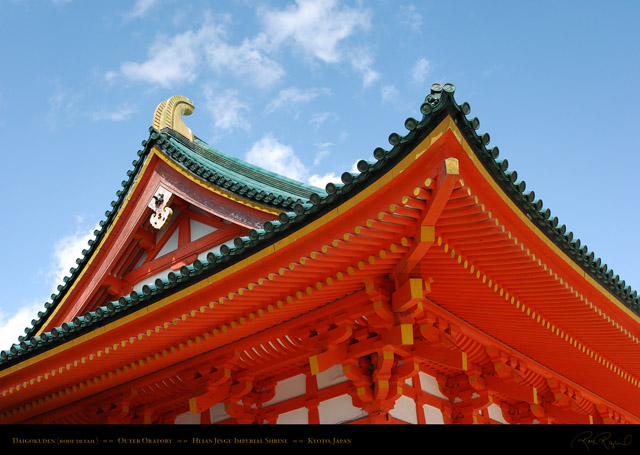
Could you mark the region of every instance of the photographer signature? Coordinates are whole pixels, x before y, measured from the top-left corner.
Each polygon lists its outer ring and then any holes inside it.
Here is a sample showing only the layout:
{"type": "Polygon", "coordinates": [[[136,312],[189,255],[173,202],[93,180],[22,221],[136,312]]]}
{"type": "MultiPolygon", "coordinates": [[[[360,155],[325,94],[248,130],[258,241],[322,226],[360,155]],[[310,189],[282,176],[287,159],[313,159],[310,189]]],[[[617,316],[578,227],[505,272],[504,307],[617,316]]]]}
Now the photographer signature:
{"type": "Polygon", "coordinates": [[[586,431],[577,435],[571,442],[571,448],[578,447],[584,447],[588,451],[590,447],[601,446],[608,450],[612,450],[619,446],[629,446],[632,441],[632,435],[627,435],[621,440],[611,440],[611,432],[603,432],[594,436],[592,431],[586,431]]]}

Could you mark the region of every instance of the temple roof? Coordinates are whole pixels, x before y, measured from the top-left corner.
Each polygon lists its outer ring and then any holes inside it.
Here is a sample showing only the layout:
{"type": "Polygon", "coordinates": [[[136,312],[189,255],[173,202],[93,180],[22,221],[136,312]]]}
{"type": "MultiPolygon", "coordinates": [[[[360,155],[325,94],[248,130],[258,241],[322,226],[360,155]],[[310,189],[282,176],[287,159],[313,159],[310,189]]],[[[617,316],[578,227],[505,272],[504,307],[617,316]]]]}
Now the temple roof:
{"type": "Polygon", "coordinates": [[[258,167],[214,149],[195,136],[193,142],[189,141],[181,135],[170,129],[163,129],[161,133],[167,143],[162,140],[161,150],[186,169],[220,187],[233,192],[238,195],[278,208],[286,209],[291,208],[297,203],[307,203],[312,194],[326,195],[323,190],[274,173],[258,167]]]}
{"type": "Polygon", "coordinates": [[[159,131],[153,127],[149,127],[150,137],[142,143],[144,149],[138,152],[139,159],[132,162],[133,168],[127,171],[127,179],[121,182],[123,189],[116,191],[117,198],[109,204],[113,208],[105,212],[105,219],[99,222],[100,229],[94,231],[94,239],[89,240],[89,248],[82,251],[82,257],[76,260],[77,266],[69,270],[72,275],[64,277],[63,284],[57,286],[58,294],[52,294],[50,302],[45,303],[43,311],[38,312],[37,319],[32,320],[32,326],[25,329],[26,337],[16,347],[22,345],[36,333],[59,303],[80,273],[83,267],[95,251],[103,235],[114,218],[132,186],[147,156],[154,146],[177,164],[192,174],[201,178],[222,189],[238,196],[275,209],[276,213],[286,210],[291,210],[295,204],[309,203],[310,199],[326,195],[326,191],[291,179],[257,167],[215,149],[196,137],[191,141],[176,131],[166,127],[159,131]]]}
{"type": "Polygon", "coordinates": [[[360,160],[357,164],[358,173],[343,172],[340,183],[329,183],[324,191],[264,170],[215,150],[194,136],[192,141],[171,128],[152,129],[128,175],[98,230],[74,268],[45,308],[25,331],[27,335],[9,349],[0,352],[0,370],[84,334],[202,280],[259,251],[305,226],[365,189],[395,165],[432,132],[447,115],[451,117],[478,160],[493,179],[521,212],[550,240],[577,265],[634,314],[640,315],[640,300],[637,293],[573,235],[531,191],[526,191],[526,183],[518,179],[517,171],[509,171],[507,159],[500,159],[498,147],[489,148],[489,133],[478,134],[479,122],[477,118],[468,118],[470,107],[468,103],[458,104],[454,98],[454,85],[434,84],[420,109],[422,120],[410,118],[405,121],[406,135],[392,133],[389,137],[390,149],[375,148],[373,161],[360,160]],[[145,285],[140,293],[134,292],[40,335],[34,336],[83,268],[109,226],[136,178],[146,156],[155,147],[188,171],[235,195],[273,208],[280,212],[276,220],[265,222],[262,228],[250,230],[247,236],[237,238],[221,247],[220,253],[209,253],[205,261],[197,260],[151,285],[145,285]]]}

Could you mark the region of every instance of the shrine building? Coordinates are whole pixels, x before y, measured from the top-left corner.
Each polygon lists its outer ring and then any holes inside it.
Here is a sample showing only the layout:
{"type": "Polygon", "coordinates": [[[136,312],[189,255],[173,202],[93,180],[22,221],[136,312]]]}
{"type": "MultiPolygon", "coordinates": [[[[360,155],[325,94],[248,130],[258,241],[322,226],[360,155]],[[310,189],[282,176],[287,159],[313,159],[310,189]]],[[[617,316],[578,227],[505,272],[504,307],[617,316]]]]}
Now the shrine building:
{"type": "Polygon", "coordinates": [[[407,118],[405,135],[391,133],[388,147],[375,149],[373,161],[358,161],[356,171],[321,189],[269,172],[212,148],[193,134],[182,119],[195,109],[187,97],[175,96],[157,106],[149,134],[88,247],[17,343],[0,352],[0,423],[101,424],[370,423],[449,424],[540,423],[577,424],[640,423],[640,362],[635,358],[640,340],[639,296],[554,216],[489,144],[489,134],[478,134],[479,120],[471,117],[469,104],[455,102],[453,84],[434,84],[420,109],[420,119],[407,118]]]}

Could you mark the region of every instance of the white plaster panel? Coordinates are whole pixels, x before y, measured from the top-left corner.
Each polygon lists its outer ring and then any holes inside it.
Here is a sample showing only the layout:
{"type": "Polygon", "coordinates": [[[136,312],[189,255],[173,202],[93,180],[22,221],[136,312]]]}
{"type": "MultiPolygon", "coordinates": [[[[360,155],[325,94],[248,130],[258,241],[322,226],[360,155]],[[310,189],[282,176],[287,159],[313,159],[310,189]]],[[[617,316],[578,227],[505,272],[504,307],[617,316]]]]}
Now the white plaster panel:
{"type": "Polygon", "coordinates": [[[409,387],[413,387],[413,378],[408,378],[406,379],[405,380],[405,385],[407,385],[409,387]]]}
{"type": "Polygon", "coordinates": [[[393,409],[388,413],[393,417],[404,422],[412,424],[418,424],[417,420],[416,405],[414,400],[404,395],[399,397],[396,401],[393,409]]]}
{"type": "Polygon", "coordinates": [[[200,424],[201,422],[201,415],[199,414],[192,415],[188,412],[179,415],[176,417],[175,424],[200,424]]]}
{"type": "Polygon", "coordinates": [[[423,407],[425,419],[426,424],[444,424],[444,420],[441,410],[431,405],[425,404],[423,407]]]}
{"type": "Polygon", "coordinates": [[[489,418],[493,420],[504,424],[508,424],[508,423],[504,418],[500,406],[495,403],[492,403],[487,407],[488,413],[489,418]]]}
{"type": "Polygon", "coordinates": [[[225,407],[224,403],[219,403],[209,408],[210,416],[210,420],[212,424],[220,422],[229,419],[230,417],[225,411],[225,407]]]}
{"type": "Polygon", "coordinates": [[[320,424],[336,424],[351,421],[366,416],[367,414],[364,410],[353,406],[351,397],[345,394],[325,401],[320,402],[318,407],[320,424]]]}
{"type": "Polygon", "coordinates": [[[305,395],[306,391],[306,377],[303,373],[280,381],[276,385],[275,394],[274,398],[269,401],[264,403],[263,407],[278,403],[290,399],[305,395]]]}
{"type": "Polygon", "coordinates": [[[419,376],[420,380],[421,388],[423,392],[442,398],[448,401],[448,398],[441,393],[437,382],[436,378],[430,375],[426,374],[422,372],[419,372],[419,376]]]}
{"type": "Polygon", "coordinates": [[[349,379],[345,376],[344,376],[341,364],[337,364],[326,370],[316,375],[317,381],[317,386],[319,390],[338,384],[343,383],[349,379]]]}
{"type": "Polygon", "coordinates": [[[294,409],[294,410],[280,414],[277,420],[277,424],[308,424],[308,409],[303,407],[303,408],[294,409]]]}
{"type": "Polygon", "coordinates": [[[156,257],[160,257],[178,248],[178,238],[179,228],[174,231],[174,232],[168,240],[163,247],[158,253],[156,257]]]}
{"type": "Polygon", "coordinates": [[[213,227],[200,222],[190,218],[191,241],[194,241],[200,238],[217,230],[217,229],[213,227]]]}

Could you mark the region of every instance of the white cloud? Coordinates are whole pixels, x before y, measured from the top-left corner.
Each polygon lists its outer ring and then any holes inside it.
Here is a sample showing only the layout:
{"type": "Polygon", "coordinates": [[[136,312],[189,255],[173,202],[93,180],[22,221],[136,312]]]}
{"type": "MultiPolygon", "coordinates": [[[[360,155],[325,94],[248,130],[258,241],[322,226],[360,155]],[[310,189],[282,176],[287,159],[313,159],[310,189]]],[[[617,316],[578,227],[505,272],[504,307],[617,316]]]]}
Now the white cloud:
{"type": "Polygon", "coordinates": [[[50,128],[58,127],[61,122],[68,125],[75,114],[75,108],[78,98],[78,94],[70,90],[66,89],[58,82],[56,82],[54,90],[48,99],[49,109],[46,115],[46,122],[50,128]]]}
{"type": "Polygon", "coordinates": [[[409,4],[408,6],[401,5],[399,9],[398,16],[398,22],[402,25],[411,29],[413,32],[420,33],[422,28],[423,22],[423,16],[418,12],[413,4],[409,4]]]}
{"type": "Polygon", "coordinates": [[[230,72],[240,77],[248,77],[251,83],[260,87],[270,86],[285,75],[284,69],[276,62],[265,56],[262,52],[262,48],[268,46],[263,35],[259,35],[253,39],[246,39],[238,46],[228,44],[221,39],[219,35],[214,35],[204,45],[204,51],[210,68],[218,72],[230,72]]]}
{"type": "Polygon", "coordinates": [[[328,120],[334,120],[334,121],[338,119],[338,115],[334,113],[328,112],[319,112],[321,113],[316,113],[311,116],[308,123],[313,126],[318,127],[328,120]]]}
{"type": "MultiPolygon", "coordinates": [[[[253,145],[251,149],[245,154],[245,160],[250,163],[287,177],[300,181],[305,181],[310,184],[320,188],[324,188],[328,182],[341,183],[341,179],[340,175],[333,172],[329,172],[322,175],[316,174],[309,175],[310,171],[302,162],[296,154],[292,147],[281,143],[275,139],[272,135],[267,135],[253,145]]],[[[320,149],[314,161],[314,166],[318,165],[323,157],[329,154],[329,148],[335,144],[327,142],[315,145],[320,149]]],[[[357,160],[351,167],[350,172],[357,172],[357,160]]]]}
{"type": "Polygon", "coordinates": [[[315,174],[308,178],[308,182],[309,184],[319,188],[324,189],[328,183],[332,182],[341,184],[341,177],[332,172],[322,175],[315,174]]]}
{"type": "MultiPolygon", "coordinates": [[[[252,39],[244,39],[240,45],[233,45],[226,42],[227,35],[226,28],[231,20],[230,16],[224,15],[214,19],[207,16],[202,26],[196,30],[190,30],[172,37],[158,36],[150,47],[148,53],[148,60],[141,62],[125,62],[121,64],[120,73],[132,81],[142,81],[168,88],[183,82],[194,82],[205,61],[210,69],[218,73],[231,74],[240,78],[246,78],[250,84],[260,87],[270,86],[284,76],[285,71],[279,64],[266,56],[263,51],[270,46],[264,34],[260,34],[252,39]]],[[[107,81],[113,80],[115,76],[113,70],[104,74],[107,81]]]]}
{"type": "Polygon", "coordinates": [[[296,4],[283,10],[273,11],[265,10],[263,14],[267,32],[275,44],[291,41],[307,55],[327,63],[337,63],[342,60],[344,51],[341,47],[341,42],[359,30],[367,30],[370,26],[371,15],[367,10],[351,8],[339,5],[337,0],[326,0],[321,2],[310,0],[296,0],[296,4]]]}
{"type": "MultiPolygon", "coordinates": [[[[88,240],[94,238],[93,231],[98,228],[98,224],[90,229],[88,224],[80,217],[76,217],[77,226],[74,232],[58,240],[54,245],[49,267],[45,277],[46,282],[51,288],[51,292],[57,292],[56,287],[63,282],[63,277],[71,275],[69,269],[77,266],[75,259],[82,257],[82,250],[88,248],[88,240]]],[[[41,300],[26,304],[15,309],[13,313],[0,312],[0,349],[6,349],[16,342],[19,335],[24,335],[24,329],[31,326],[31,320],[38,319],[37,313],[44,310],[44,303],[49,297],[45,297],[41,300]]]]}
{"type": "Polygon", "coordinates": [[[84,223],[82,218],[78,216],[77,221],[78,225],[74,232],[58,240],[54,245],[53,255],[50,268],[46,277],[53,290],[59,285],[63,283],[63,277],[71,275],[70,268],[77,266],[76,259],[82,257],[82,249],[89,249],[88,240],[95,238],[93,231],[100,227],[97,225],[90,229],[88,225],[84,223]]]}
{"type": "Polygon", "coordinates": [[[362,76],[363,80],[363,88],[367,88],[380,78],[379,73],[372,69],[373,62],[373,58],[371,54],[363,49],[356,49],[351,56],[351,64],[354,70],[362,76]]]}
{"type": "Polygon", "coordinates": [[[412,69],[412,80],[417,83],[424,83],[431,70],[431,63],[425,58],[422,57],[417,60],[412,69]]]}
{"type": "Polygon", "coordinates": [[[266,106],[265,111],[268,114],[280,109],[294,108],[300,105],[308,103],[322,94],[330,94],[329,90],[325,88],[314,88],[305,90],[301,90],[295,87],[289,87],[291,88],[284,89],[280,91],[277,98],[272,101],[266,106]]]}
{"type": "MultiPolygon", "coordinates": [[[[121,64],[121,73],[130,80],[146,82],[168,88],[177,83],[188,82],[195,80],[200,58],[199,45],[203,39],[203,35],[210,33],[210,28],[203,28],[196,33],[190,30],[184,33],[177,35],[172,38],[158,37],[152,45],[148,53],[150,57],[147,61],[141,63],[131,62],[125,62],[121,64]]],[[[110,71],[106,77],[109,79],[110,71]]]]}
{"type": "Polygon", "coordinates": [[[292,147],[282,144],[270,135],[268,135],[256,142],[245,156],[246,161],[281,175],[300,181],[305,180],[308,173],[307,169],[295,153],[292,147]]]}
{"type": "Polygon", "coordinates": [[[125,20],[131,20],[140,17],[144,16],[148,11],[150,9],[156,4],[157,4],[159,0],[137,0],[134,5],[132,9],[125,14],[125,20]]]}
{"type": "MultiPolygon", "coordinates": [[[[314,174],[307,179],[309,184],[320,188],[325,188],[327,184],[331,182],[338,184],[342,184],[341,175],[337,174],[333,172],[330,172],[323,175],[314,174]]],[[[349,172],[354,173],[358,173],[357,166],[357,161],[355,161],[350,168],[349,172]]]]}
{"type": "Polygon", "coordinates": [[[250,130],[250,123],[244,118],[243,111],[248,111],[249,107],[238,98],[238,91],[229,89],[222,92],[215,92],[211,87],[205,87],[204,92],[206,103],[206,108],[213,116],[215,129],[227,132],[231,132],[237,129],[250,130]]]}
{"type": "Polygon", "coordinates": [[[489,76],[495,72],[496,72],[502,71],[503,67],[503,64],[494,64],[493,66],[488,69],[482,72],[484,76],[489,76]]]}
{"type": "Polygon", "coordinates": [[[113,111],[108,111],[102,110],[98,112],[93,113],[92,117],[94,121],[108,120],[111,121],[123,121],[128,119],[136,110],[132,108],[125,104],[125,105],[113,111]]]}
{"type": "Polygon", "coordinates": [[[381,90],[381,94],[383,102],[392,102],[396,100],[399,94],[398,90],[392,85],[386,85],[388,86],[384,86],[381,90]]]}
{"type": "Polygon", "coordinates": [[[31,326],[31,321],[38,318],[37,313],[44,310],[43,302],[36,302],[22,306],[16,309],[14,313],[0,313],[0,350],[7,350],[13,344],[17,343],[19,335],[25,335],[24,329],[31,326]]]}
{"type": "Polygon", "coordinates": [[[329,148],[333,147],[334,145],[333,143],[329,142],[319,144],[315,144],[318,148],[319,150],[315,155],[313,163],[314,166],[318,166],[323,159],[325,157],[331,154],[329,148]]]}

